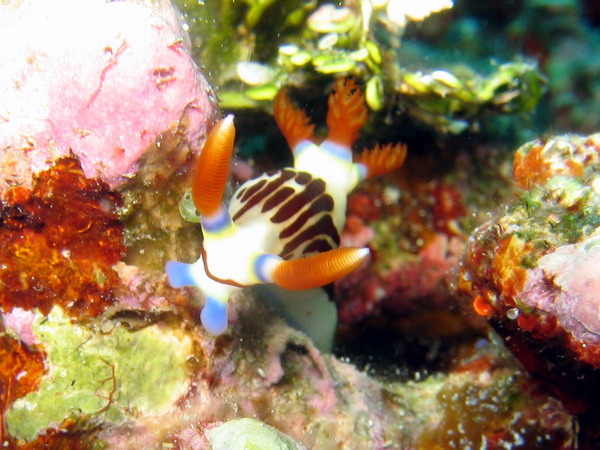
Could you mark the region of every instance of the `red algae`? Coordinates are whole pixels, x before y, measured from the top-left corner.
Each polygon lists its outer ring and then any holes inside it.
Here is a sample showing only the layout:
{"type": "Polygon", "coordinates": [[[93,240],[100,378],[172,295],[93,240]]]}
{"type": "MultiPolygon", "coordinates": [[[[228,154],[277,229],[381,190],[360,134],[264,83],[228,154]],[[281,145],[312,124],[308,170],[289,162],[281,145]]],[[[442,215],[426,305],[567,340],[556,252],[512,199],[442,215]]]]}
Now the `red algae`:
{"type": "Polygon", "coordinates": [[[384,311],[399,315],[407,314],[436,305],[448,305],[452,302],[446,286],[465,240],[465,220],[468,214],[460,188],[440,179],[425,181],[403,171],[388,175],[386,180],[368,180],[349,196],[346,226],[341,237],[343,246],[370,246],[374,262],[369,266],[358,270],[335,283],[340,322],[348,324],[355,323],[384,311]]]}
{"type": "Polygon", "coordinates": [[[461,192],[455,187],[449,184],[443,183],[436,183],[431,191],[431,195],[434,202],[432,207],[433,223],[437,231],[442,232],[449,236],[455,235],[460,236],[464,234],[460,225],[460,221],[467,215],[467,211],[463,201],[461,192]]]}
{"type": "Polygon", "coordinates": [[[44,372],[43,354],[39,352],[34,352],[29,350],[14,339],[2,333],[2,328],[0,323],[0,414],[1,418],[0,423],[0,443],[4,441],[5,436],[4,429],[4,413],[12,402],[17,399],[36,389],[44,372]]]}
{"type": "Polygon", "coordinates": [[[120,195],[110,191],[108,185],[100,181],[85,178],[79,163],[74,158],[65,158],[56,163],[54,167],[39,174],[31,191],[20,186],[6,192],[0,205],[0,308],[6,312],[17,306],[29,310],[37,307],[46,315],[53,305],[60,305],[73,317],[98,315],[114,301],[113,290],[120,282],[112,267],[124,255],[123,229],[116,214],[116,208],[121,202],[120,195]]]}
{"type": "MultiPolygon", "coordinates": [[[[105,183],[85,178],[78,162],[71,158],[64,158],[50,169],[39,174],[32,189],[17,187],[5,192],[0,203],[0,307],[4,313],[17,307],[29,310],[36,308],[47,314],[54,305],[60,305],[73,317],[98,315],[113,302],[113,289],[121,282],[112,267],[123,256],[122,228],[115,211],[121,201],[118,194],[111,192],[105,183]]],[[[52,432],[31,443],[20,445],[4,433],[4,413],[15,400],[36,389],[45,370],[43,353],[31,350],[6,334],[0,334],[0,410],[2,417],[0,424],[0,441],[12,448],[80,448],[81,436],[52,432]]]]}

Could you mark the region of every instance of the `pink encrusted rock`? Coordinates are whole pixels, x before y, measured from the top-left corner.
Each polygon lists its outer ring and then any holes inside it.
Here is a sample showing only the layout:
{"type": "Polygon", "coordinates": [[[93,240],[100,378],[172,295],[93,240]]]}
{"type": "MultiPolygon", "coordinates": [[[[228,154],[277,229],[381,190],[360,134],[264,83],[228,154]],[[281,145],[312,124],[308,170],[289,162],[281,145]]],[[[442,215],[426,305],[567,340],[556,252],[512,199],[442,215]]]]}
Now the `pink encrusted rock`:
{"type": "MultiPolygon", "coordinates": [[[[396,423],[398,417],[385,402],[383,386],[351,365],[340,361],[330,355],[320,353],[308,337],[293,329],[246,292],[233,295],[228,305],[238,321],[231,329],[231,335],[213,339],[200,328],[184,327],[193,333],[197,355],[189,361],[197,365],[192,377],[190,392],[165,415],[160,417],[140,417],[116,426],[102,427],[97,437],[106,443],[109,448],[157,448],[165,437],[179,448],[208,449],[203,433],[219,423],[243,417],[258,419],[286,434],[308,448],[382,449],[387,437],[398,437],[393,430],[386,434],[387,423],[396,423]]],[[[405,430],[406,440],[414,439],[415,432],[405,430]]]]}
{"type": "Polygon", "coordinates": [[[33,332],[32,325],[35,318],[33,311],[21,309],[17,307],[8,312],[2,313],[0,316],[0,322],[4,327],[5,329],[10,331],[19,338],[21,342],[30,347],[39,343],[39,341],[33,332]]]}
{"type": "Polygon", "coordinates": [[[0,176],[0,193],[15,185],[30,186],[34,174],[49,167],[54,160],[72,153],[79,158],[86,176],[101,179],[115,189],[134,176],[145,162],[148,149],[156,149],[164,134],[180,133],[178,151],[198,151],[215,111],[215,101],[211,89],[190,56],[187,36],[180,25],[178,13],[168,1],[140,3],[97,0],[53,0],[16,2],[0,6],[0,176]]]}
{"type": "Polygon", "coordinates": [[[592,346],[600,346],[600,237],[594,235],[581,243],[563,246],[548,254],[541,257],[538,262],[538,268],[528,272],[525,289],[520,297],[522,302],[527,306],[535,310],[555,317],[559,326],[567,332],[571,340],[578,342],[577,345],[592,346]]]}

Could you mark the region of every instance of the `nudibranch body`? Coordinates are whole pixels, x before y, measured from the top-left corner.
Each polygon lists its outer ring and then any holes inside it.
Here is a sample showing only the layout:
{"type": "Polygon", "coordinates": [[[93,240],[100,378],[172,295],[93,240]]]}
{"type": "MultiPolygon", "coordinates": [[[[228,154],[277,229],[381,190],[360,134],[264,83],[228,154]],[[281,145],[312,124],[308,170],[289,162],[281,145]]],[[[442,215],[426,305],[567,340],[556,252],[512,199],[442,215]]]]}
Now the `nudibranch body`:
{"type": "Polygon", "coordinates": [[[351,147],[368,117],[362,94],[351,78],[337,81],[329,99],[327,121],[330,135],[319,145],[313,142],[313,128],[304,112],[293,107],[285,91],[280,92],[275,101],[275,118],[294,154],[294,167],[266,173],[241,185],[233,195],[228,209],[221,200],[226,187],[235,134],[232,115],[225,117],[212,130],[198,160],[192,191],[193,202],[199,213],[204,237],[199,260],[192,264],[169,261],[165,269],[172,287],[197,286],[206,295],[206,302],[201,315],[202,324],[211,334],[219,335],[227,329],[227,300],[237,289],[263,283],[275,283],[284,289],[300,290],[323,286],[355,270],[369,254],[368,248],[339,248],[339,235],[344,226],[347,195],[364,177],[386,173],[402,165],[406,155],[406,147],[400,144],[384,146],[365,151],[353,163],[351,147]]]}

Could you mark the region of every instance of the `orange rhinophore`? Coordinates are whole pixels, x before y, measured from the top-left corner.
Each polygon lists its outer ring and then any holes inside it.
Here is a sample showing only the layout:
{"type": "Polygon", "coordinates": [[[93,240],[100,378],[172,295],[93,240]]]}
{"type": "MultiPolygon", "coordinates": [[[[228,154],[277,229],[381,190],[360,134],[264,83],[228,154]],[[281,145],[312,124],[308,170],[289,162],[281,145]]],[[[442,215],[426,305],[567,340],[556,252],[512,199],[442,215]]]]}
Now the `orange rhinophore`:
{"type": "Polygon", "coordinates": [[[195,206],[203,216],[210,217],[217,213],[221,205],[223,194],[226,188],[228,179],[230,162],[234,148],[235,130],[233,122],[233,115],[229,115],[216,124],[209,135],[202,151],[199,157],[193,182],[192,195],[195,206]]]}
{"type": "Polygon", "coordinates": [[[290,290],[299,290],[308,289],[325,285],[331,283],[357,269],[370,253],[368,248],[338,248],[311,256],[294,260],[282,261],[275,267],[271,276],[274,282],[282,288],[290,290]]]}

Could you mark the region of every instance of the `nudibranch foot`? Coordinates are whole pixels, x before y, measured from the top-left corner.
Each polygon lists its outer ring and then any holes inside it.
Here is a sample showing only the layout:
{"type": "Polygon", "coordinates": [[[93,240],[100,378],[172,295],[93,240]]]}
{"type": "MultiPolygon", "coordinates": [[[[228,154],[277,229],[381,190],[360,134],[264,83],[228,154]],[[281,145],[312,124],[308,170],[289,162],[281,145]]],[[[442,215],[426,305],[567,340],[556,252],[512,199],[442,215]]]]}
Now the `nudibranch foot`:
{"type": "Polygon", "coordinates": [[[377,145],[372,149],[366,149],[359,155],[354,158],[354,162],[363,166],[364,177],[372,177],[386,174],[395,170],[402,166],[406,158],[407,152],[407,148],[405,144],[399,143],[394,144],[377,145]]]}

